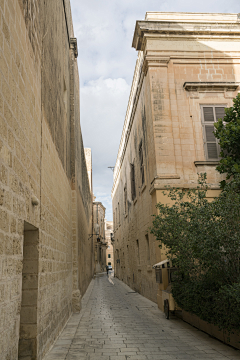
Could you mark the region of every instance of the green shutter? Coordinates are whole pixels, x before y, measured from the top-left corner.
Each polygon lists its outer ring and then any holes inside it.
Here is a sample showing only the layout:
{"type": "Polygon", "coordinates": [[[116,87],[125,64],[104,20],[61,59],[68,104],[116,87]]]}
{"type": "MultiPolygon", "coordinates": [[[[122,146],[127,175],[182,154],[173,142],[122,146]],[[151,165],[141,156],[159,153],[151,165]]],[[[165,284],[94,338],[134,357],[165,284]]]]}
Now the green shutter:
{"type": "Polygon", "coordinates": [[[215,110],[216,116],[216,120],[221,119],[223,119],[225,115],[225,108],[223,107],[216,107],[215,110]]]}
{"type": "Polygon", "coordinates": [[[214,116],[213,107],[203,107],[204,118],[204,122],[214,122],[214,116]]]}
{"type": "Polygon", "coordinates": [[[205,147],[206,155],[208,160],[214,160],[218,159],[218,146],[217,141],[214,135],[214,107],[203,107],[204,125],[205,139],[205,147]]]}

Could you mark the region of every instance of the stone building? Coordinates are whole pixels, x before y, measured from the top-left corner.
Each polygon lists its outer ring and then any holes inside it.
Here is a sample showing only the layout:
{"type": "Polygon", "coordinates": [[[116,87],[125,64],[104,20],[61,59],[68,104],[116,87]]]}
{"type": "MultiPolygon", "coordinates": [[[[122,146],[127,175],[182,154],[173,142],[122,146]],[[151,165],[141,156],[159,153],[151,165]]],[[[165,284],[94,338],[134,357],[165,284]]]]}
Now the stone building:
{"type": "Polygon", "coordinates": [[[105,229],[106,247],[106,265],[111,265],[114,270],[114,257],[112,241],[113,231],[113,222],[111,221],[106,221],[105,219],[105,229]]]}
{"type": "Polygon", "coordinates": [[[148,12],[144,21],[137,21],[132,45],[138,52],[138,56],[114,173],[114,181],[112,192],[114,227],[114,239],[115,275],[141,294],[155,302],[163,309],[162,291],[168,286],[167,280],[157,285],[152,266],[166,259],[164,250],[160,251],[158,243],[150,233],[149,228],[152,223],[152,214],[156,213],[156,203],[169,201],[162,193],[166,185],[187,189],[197,187],[198,173],[206,172],[210,189],[207,195],[210,199],[219,194],[219,182],[222,178],[215,169],[219,159],[219,146],[213,134],[213,123],[224,116],[224,108],[232,105],[232,100],[239,92],[240,70],[240,23],[238,14],[222,14],[170,13],[148,12]]]}
{"type": "Polygon", "coordinates": [[[93,204],[93,242],[95,251],[95,273],[106,271],[106,248],[105,227],[105,213],[106,209],[101,202],[98,202],[94,201],[93,204]]]}
{"type": "Polygon", "coordinates": [[[93,250],[89,236],[92,232],[92,199],[80,127],[79,94],[79,82],[77,62],[77,42],[74,36],[69,0],[52,1],[18,0],[0,0],[0,197],[0,359],[42,359],[60,332],[73,311],[80,311],[81,299],[93,275],[94,267],[93,250]]]}

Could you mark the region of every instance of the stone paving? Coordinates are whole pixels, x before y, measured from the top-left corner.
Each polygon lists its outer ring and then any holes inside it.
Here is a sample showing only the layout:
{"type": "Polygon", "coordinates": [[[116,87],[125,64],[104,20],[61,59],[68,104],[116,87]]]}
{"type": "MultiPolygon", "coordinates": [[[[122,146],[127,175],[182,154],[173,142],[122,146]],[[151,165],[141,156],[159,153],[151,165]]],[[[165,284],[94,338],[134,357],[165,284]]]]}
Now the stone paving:
{"type": "Polygon", "coordinates": [[[190,360],[213,360],[240,359],[240,352],[214,339],[177,318],[173,317],[169,320],[165,319],[164,314],[158,309],[156,304],[143,297],[115,278],[109,277],[104,273],[96,277],[91,283],[82,301],[82,309],[80,314],[73,314],[63,331],[51,350],[43,360],[76,360],[80,359],[113,360],[125,360],[129,359],[144,360],[171,360],[175,359],[190,360]]]}

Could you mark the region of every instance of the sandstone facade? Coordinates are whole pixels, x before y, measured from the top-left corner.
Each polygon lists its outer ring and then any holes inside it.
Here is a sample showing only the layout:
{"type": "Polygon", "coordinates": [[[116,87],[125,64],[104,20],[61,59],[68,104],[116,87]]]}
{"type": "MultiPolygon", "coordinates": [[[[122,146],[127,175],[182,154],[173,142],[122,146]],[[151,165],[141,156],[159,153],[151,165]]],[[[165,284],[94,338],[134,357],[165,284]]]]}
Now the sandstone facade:
{"type": "Polygon", "coordinates": [[[113,222],[111,221],[106,221],[105,219],[105,229],[106,247],[106,265],[111,265],[114,270],[114,255],[112,242],[113,230],[113,222]]]}
{"type": "Polygon", "coordinates": [[[166,289],[168,283],[164,280],[162,284],[157,284],[152,266],[166,258],[164,250],[160,250],[158,244],[150,233],[149,228],[152,223],[152,214],[156,213],[155,203],[168,201],[162,192],[167,184],[184,189],[197,187],[198,173],[206,172],[210,189],[208,193],[209,199],[219,194],[219,181],[223,178],[214,170],[219,158],[219,149],[212,132],[214,120],[224,115],[224,108],[232,105],[232,100],[239,92],[240,70],[240,24],[238,14],[200,14],[178,13],[146,13],[145,21],[137,21],[132,45],[138,52],[138,56],[120,145],[114,172],[114,183],[112,192],[114,227],[114,235],[115,275],[134,289],[158,304],[163,310],[162,290],[166,289]]]}
{"type": "Polygon", "coordinates": [[[93,251],[89,238],[92,231],[92,197],[87,170],[80,126],[79,97],[79,84],[77,62],[77,44],[74,36],[71,16],[70,1],[0,0],[0,178],[0,349],[1,359],[42,359],[64,326],[72,311],[79,311],[81,304],[81,297],[87,288],[93,274],[93,251]]]}
{"type": "Polygon", "coordinates": [[[105,213],[106,209],[101,202],[98,202],[94,201],[93,204],[93,239],[95,258],[95,273],[106,271],[106,248],[105,227],[105,213]]]}

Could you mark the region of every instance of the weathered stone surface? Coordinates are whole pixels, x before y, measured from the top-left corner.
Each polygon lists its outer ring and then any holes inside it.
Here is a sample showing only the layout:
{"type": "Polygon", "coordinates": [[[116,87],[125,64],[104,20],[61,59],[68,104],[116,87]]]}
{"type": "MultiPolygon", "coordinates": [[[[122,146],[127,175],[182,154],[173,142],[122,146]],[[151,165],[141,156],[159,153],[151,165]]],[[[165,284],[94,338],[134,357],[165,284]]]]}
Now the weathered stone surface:
{"type": "Polygon", "coordinates": [[[158,309],[157,305],[132,290],[121,281],[101,274],[94,279],[83,297],[81,314],[73,314],[51,350],[43,360],[73,359],[120,360],[132,359],[139,360],[175,360],[179,359],[186,360],[215,359],[228,360],[239,359],[240,351],[223,344],[179,319],[174,316],[169,320],[165,319],[164,313],[158,309]]]}
{"type": "Polygon", "coordinates": [[[85,292],[93,274],[93,250],[87,239],[92,232],[92,197],[80,126],[79,95],[79,81],[76,54],[76,46],[72,49],[71,40],[74,36],[71,15],[70,1],[0,0],[0,68],[1,74],[0,97],[0,337],[0,347],[1,359],[17,359],[18,347],[22,358],[32,356],[21,350],[25,347],[36,353],[38,360],[42,358],[58,335],[68,319],[74,307],[80,308],[81,295],[85,292]],[[19,343],[19,328],[21,337],[30,337],[32,341],[19,343]],[[28,234],[33,231],[39,232],[36,240],[28,234]],[[32,202],[33,198],[38,199],[39,204],[32,202]]]}

